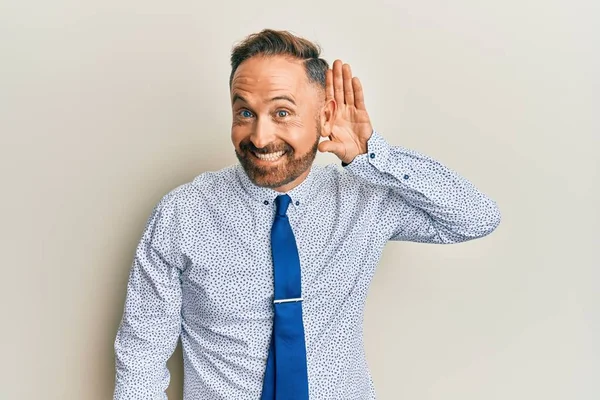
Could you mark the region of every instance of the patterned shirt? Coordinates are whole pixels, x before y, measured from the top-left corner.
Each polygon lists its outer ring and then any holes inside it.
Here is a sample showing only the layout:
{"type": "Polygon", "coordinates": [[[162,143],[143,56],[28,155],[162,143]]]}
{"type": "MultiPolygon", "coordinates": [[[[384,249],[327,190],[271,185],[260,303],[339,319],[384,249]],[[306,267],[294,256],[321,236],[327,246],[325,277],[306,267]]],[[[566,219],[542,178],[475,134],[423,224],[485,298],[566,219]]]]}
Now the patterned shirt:
{"type": "MultiPolygon", "coordinates": [[[[241,165],[237,164],[214,172],[206,172],[166,194],[152,211],[136,251],[129,277],[123,316],[115,340],[116,369],[115,400],[165,399],[170,377],[166,364],[180,339],[184,357],[184,400],[259,400],[272,330],[273,272],[270,244],[270,232],[275,213],[274,199],[282,193],[252,184],[241,165]]],[[[363,336],[363,319],[368,289],[385,244],[389,240],[447,244],[467,241],[488,235],[501,223],[498,205],[465,179],[433,159],[410,149],[390,145],[377,131],[373,131],[366,154],[359,155],[347,166],[313,164],[307,179],[287,193],[293,199],[287,214],[297,242],[300,260],[310,400],[375,400],[375,392],[365,355],[363,336]]]]}

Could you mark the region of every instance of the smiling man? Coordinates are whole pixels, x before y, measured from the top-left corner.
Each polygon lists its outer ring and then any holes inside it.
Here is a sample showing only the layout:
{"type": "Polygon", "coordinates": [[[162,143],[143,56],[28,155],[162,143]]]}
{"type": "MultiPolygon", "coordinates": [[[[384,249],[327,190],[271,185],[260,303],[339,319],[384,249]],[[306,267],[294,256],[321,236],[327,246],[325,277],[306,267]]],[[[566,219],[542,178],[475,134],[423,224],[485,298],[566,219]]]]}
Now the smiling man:
{"type": "Polygon", "coordinates": [[[184,399],[295,400],[370,400],[376,397],[364,351],[362,318],[368,289],[385,244],[390,240],[445,244],[464,242],[489,235],[501,221],[496,203],[473,186],[470,182],[430,157],[404,147],[391,145],[373,127],[365,106],[362,85],[349,66],[336,59],[331,69],[314,43],[285,31],[264,30],[249,36],[232,50],[231,62],[232,140],[239,164],[203,174],[165,195],[150,215],[131,267],[123,316],[115,342],[116,366],[115,399],[165,399],[170,377],[166,364],[180,339],[184,355],[184,399]],[[318,151],[334,153],[342,163],[323,166],[313,163],[318,151]]]}

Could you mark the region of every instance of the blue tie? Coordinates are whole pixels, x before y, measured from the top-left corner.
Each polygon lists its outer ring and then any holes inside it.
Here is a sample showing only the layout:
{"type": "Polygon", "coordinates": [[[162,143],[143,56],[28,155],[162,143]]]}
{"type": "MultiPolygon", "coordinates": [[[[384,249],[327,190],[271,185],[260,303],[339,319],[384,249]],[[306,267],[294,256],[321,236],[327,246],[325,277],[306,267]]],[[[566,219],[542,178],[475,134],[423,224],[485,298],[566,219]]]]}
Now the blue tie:
{"type": "Polygon", "coordinates": [[[274,315],[272,336],[265,373],[261,400],[308,400],[308,385],[305,341],[302,314],[301,283],[301,273],[299,257],[294,235],[286,213],[291,200],[288,195],[280,195],[275,200],[277,210],[271,233],[271,243],[273,263],[274,285],[274,315]]]}

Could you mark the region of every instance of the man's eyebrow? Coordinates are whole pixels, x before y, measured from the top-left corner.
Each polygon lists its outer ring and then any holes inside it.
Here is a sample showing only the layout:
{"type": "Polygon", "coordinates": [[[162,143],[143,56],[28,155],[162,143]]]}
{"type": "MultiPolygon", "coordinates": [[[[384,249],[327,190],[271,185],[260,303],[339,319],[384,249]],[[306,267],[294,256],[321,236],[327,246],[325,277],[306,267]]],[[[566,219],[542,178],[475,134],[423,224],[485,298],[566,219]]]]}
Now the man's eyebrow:
{"type": "Polygon", "coordinates": [[[247,103],[248,103],[246,99],[242,96],[236,93],[235,93],[232,98],[232,104],[233,104],[237,101],[241,101],[247,103]]]}
{"type": "MultiPolygon", "coordinates": [[[[296,105],[295,101],[290,97],[286,95],[279,95],[281,96],[276,96],[270,99],[270,103],[276,100],[284,100],[296,105]]],[[[244,97],[239,94],[235,93],[232,98],[232,104],[236,103],[236,101],[241,101],[247,103],[249,102],[244,98],[244,97]]]]}
{"type": "Polygon", "coordinates": [[[296,105],[295,101],[290,97],[286,95],[279,95],[281,96],[276,96],[270,99],[271,102],[277,100],[285,100],[295,105],[296,105]]]}

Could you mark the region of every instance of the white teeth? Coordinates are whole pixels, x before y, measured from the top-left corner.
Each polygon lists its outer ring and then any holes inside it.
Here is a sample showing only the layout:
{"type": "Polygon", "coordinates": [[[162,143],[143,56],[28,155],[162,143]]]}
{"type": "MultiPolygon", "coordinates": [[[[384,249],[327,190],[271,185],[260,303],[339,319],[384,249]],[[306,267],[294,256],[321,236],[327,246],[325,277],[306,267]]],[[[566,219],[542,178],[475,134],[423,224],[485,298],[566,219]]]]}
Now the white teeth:
{"type": "Polygon", "coordinates": [[[285,152],[286,151],[280,151],[278,152],[266,154],[260,154],[254,153],[259,159],[267,161],[275,161],[281,157],[285,152]]]}

